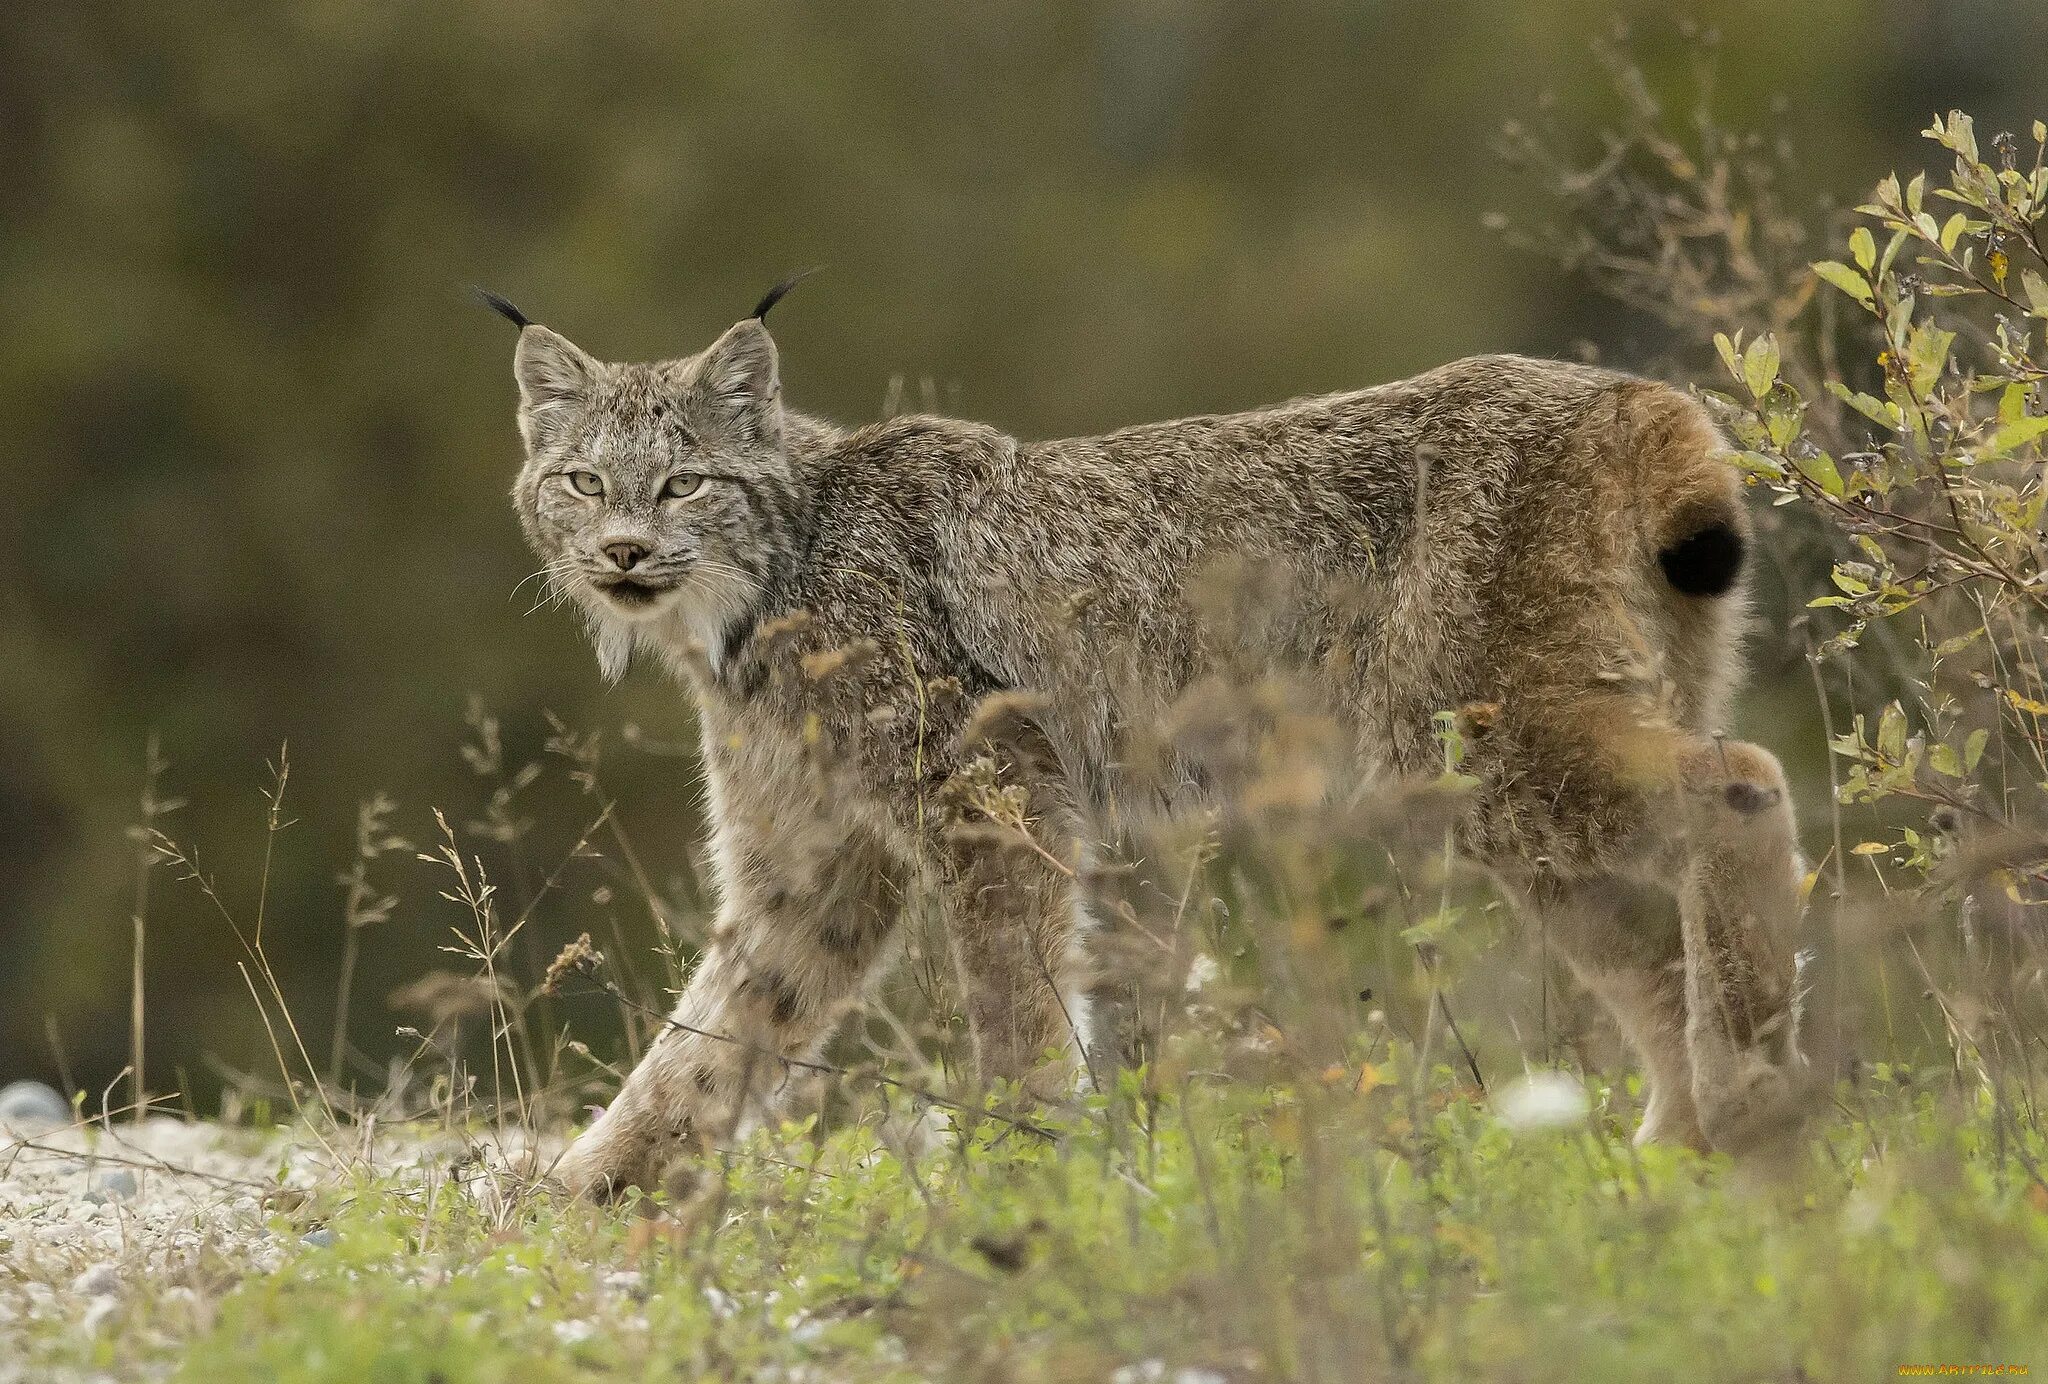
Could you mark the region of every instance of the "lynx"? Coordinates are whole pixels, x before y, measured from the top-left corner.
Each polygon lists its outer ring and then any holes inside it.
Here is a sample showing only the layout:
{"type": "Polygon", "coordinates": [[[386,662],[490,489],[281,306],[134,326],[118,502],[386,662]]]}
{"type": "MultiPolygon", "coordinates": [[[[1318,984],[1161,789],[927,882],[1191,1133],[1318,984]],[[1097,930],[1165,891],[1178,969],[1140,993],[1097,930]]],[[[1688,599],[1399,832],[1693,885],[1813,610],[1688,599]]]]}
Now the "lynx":
{"type": "Polygon", "coordinates": [[[1590,367],[1505,356],[1468,359],[1376,388],[1081,438],[1028,444],[974,422],[920,416],[843,429],[785,406],[767,315],[782,288],[698,355],[655,364],[605,364],[493,297],[520,330],[514,359],[525,460],[513,493],[527,538],[585,617],[607,677],[643,651],[687,683],[699,711],[719,912],[671,1023],[555,1171],[567,1188],[598,1198],[657,1184],[673,1159],[774,1108],[791,1060],[810,1060],[889,958],[905,897],[930,889],[964,982],[978,1070],[1048,1095],[1072,1077],[1086,1032],[1084,914],[1075,867],[1115,814],[1138,799],[1197,804],[1216,787],[1199,745],[1129,755],[1220,667],[1286,669],[1326,707],[1351,762],[1388,779],[1438,769],[1437,712],[1488,706],[1465,768],[1479,781],[1458,827],[1465,849],[1500,869],[1642,1058],[1649,1094],[1638,1137],[1739,1153],[1787,1144],[1804,1105],[1795,956],[1799,868],[1786,781],[1770,752],[1720,735],[1737,672],[1747,526],[1738,479],[1702,406],[1674,388],[1590,367]],[[1219,627],[1193,594],[1219,569],[1292,593],[1236,627],[1219,627]],[[1033,848],[1003,850],[953,787],[978,775],[999,785],[1033,848]],[[1628,899],[1644,883],[1676,895],[1678,926],[1645,923],[1628,899]]]}

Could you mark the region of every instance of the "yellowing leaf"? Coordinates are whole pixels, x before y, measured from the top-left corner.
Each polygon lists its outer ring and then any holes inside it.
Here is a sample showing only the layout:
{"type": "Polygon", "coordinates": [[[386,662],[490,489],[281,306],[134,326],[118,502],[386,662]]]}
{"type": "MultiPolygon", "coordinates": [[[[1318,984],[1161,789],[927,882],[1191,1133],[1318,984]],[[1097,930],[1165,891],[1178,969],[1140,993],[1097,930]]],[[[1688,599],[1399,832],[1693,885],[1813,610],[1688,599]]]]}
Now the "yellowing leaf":
{"type": "Polygon", "coordinates": [[[2002,869],[1991,872],[1991,878],[2000,884],[2007,898],[2014,903],[2024,905],[2027,901],[2020,892],[2017,879],[2012,871],[2002,869]]]}
{"type": "Polygon", "coordinates": [[[1890,846],[1886,843],[1867,841],[1858,844],[1851,849],[1851,854],[1862,856],[1868,856],[1884,854],[1890,850],[1890,846]]]}
{"type": "Polygon", "coordinates": [[[2004,694],[2010,704],[2020,710],[2036,716],[2048,715],[2048,704],[2026,697],[2008,688],[2004,694]]]}

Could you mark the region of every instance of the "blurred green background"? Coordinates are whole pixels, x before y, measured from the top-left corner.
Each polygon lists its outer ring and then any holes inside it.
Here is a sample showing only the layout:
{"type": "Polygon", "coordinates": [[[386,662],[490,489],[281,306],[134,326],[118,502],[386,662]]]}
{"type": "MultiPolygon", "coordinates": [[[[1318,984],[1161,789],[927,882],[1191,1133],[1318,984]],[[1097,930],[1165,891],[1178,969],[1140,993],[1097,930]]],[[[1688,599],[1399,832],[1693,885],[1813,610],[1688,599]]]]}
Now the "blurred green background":
{"type": "MultiPolygon", "coordinates": [[[[508,328],[463,298],[481,282],[605,357],[648,357],[696,350],[792,266],[827,264],[777,315],[788,393],[799,406],[859,422],[898,396],[1048,436],[1376,382],[1475,351],[1583,354],[1650,371],[1697,356],[1481,226],[1490,211],[1518,220],[1538,193],[1491,151],[1502,122],[1538,114],[1590,136],[1615,105],[1588,45],[1625,17],[1654,90],[1685,91],[1691,58],[1670,6],[1601,3],[1111,4],[548,6],[525,0],[406,5],[313,1],[195,9],[152,2],[9,6],[0,26],[0,998],[0,1077],[60,1075],[96,1090],[123,1066],[144,746],[156,734],[180,808],[160,825],[190,848],[245,926],[263,889],[266,765],[288,741],[292,774],[265,895],[266,944],[316,1054],[326,1054],[358,800],[388,791],[407,839],[430,846],[438,805],[518,904],[568,848],[591,806],[543,746],[548,714],[608,737],[603,779],[656,886],[687,900],[697,821],[686,701],[649,671],[606,691],[568,618],[511,594],[531,568],[505,495],[517,461],[508,328]],[[513,845],[473,832],[502,776],[533,760],[551,765],[500,817],[533,824],[513,845]],[[502,770],[460,753],[471,697],[503,724],[502,770]]],[[[1969,108],[1987,132],[2048,114],[2048,10],[2028,0],[1717,4],[1721,115],[1790,137],[1803,181],[1794,204],[1851,204],[1886,170],[1927,160],[1918,132],[1936,109],[1969,108]]],[[[227,924],[199,891],[159,868],[149,898],[150,1086],[200,1093],[271,1060],[227,924]]],[[[352,1037],[372,1059],[401,1049],[386,992],[434,965],[461,911],[435,896],[443,878],[402,851],[377,863],[400,905],[368,934],[352,1037]]],[[[1803,669],[1773,646],[1783,619],[1766,622],[1746,729],[1825,782],[1803,669]]],[[[578,862],[531,928],[536,956],[583,928],[644,942],[648,923],[606,861],[578,862]]]]}

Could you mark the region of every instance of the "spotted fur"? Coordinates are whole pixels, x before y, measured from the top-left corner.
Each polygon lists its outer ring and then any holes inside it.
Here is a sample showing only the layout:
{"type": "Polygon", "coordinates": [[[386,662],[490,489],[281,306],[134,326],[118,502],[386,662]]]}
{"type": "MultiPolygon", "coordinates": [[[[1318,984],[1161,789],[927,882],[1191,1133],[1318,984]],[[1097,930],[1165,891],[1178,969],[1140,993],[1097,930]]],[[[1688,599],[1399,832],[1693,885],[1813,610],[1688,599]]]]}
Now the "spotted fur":
{"type": "Polygon", "coordinates": [[[1514,882],[1644,1056],[1653,1092],[1642,1136],[1746,1150],[1796,1125],[1795,863],[1791,812],[1776,761],[1756,746],[1718,740],[1736,674],[1744,513],[1725,451],[1697,403],[1666,387],[1587,367],[1500,356],[1467,360],[1379,388],[1081,438],[1028,444],[974,422],[921,416],[845,430],[784,407],[774,341],[750,318],[696,356],[650,365],[601,364],[544,326],[523,327],[515,360],[527,460],[514,490],[518,512],[558,591],[583,611],[609,676],[640,652],[661,660],[690,688],[700,712],[720,911],[712,940],[665,1033],[559,1169],[569,1186],[598,1193],[652,1181],[678,1151],[772,1108],[788,1058],[809,1059],[890,955],[903,899],[926,888],[942,903],[982,1070],[1054,1094],[1070,1080],[1085,1037],[1085,916],[1074,884],[1096,847],[1141,810],[1242,791],[1252,770],[1226,691],[1285,679],[1315,712],[1331,797],[1440,767],[1436,712],[1485,706],[1465,767],[1480,783],[1461,838],[1514,882]],[[1682,926],[1659,931],[1627,901],[1645,883],[1677,894],[1682,926]]]}

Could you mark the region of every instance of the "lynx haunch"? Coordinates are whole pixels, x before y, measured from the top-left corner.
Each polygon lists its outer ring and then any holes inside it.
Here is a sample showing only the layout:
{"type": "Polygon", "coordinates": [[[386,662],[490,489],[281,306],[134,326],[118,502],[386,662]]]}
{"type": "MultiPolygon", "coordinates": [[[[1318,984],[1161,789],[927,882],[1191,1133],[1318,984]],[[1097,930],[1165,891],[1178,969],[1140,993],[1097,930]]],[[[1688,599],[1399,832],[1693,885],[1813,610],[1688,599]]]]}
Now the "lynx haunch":
{"type": "Polygon", "coordinates": [[[699,706],[719,911],[712,937],[668,1027],[556,1174],[593,1196],[654,1184],[670,1159],[772,1108],[788,1059],[812,1058],[891,952],[904,898],[933,890],[962,973],[979,1070],[1050,1093],[1069,1077],[1084,1025],[1085,922],[1073,866],[1131,801],[1199,803],[1221,773],[1195,744],[1127,754],[1217,669],[1283,669],[1327,710],[1347,762],[1384,778],[1436,770],[1435,713],[1477,703],[1494,707],[1465,767],[1480,782],[1459,828],[1465,848],[1509,878],[1582,980],[1610,1008],[1645,1065],[1651,1096],[1639,1136],[1740,1152],[1780,1142],[1799,1126],[1802,1080],[1794,954],[1798,871],[1789,794],[1768,751],[1718,737],[1737,670],[1746,522],[1725,450],[1699,404],[1668,387],[1592,368],[1503,356],[1464,360],[1391,385],[1086,438],[1027,444],[973,422],[918,416],[846,430],[785,407],[765,313],[777,294],[697,356],[655,364],[606,364],[495,300],[521,328],[515,365],[526,459],[513,494],[529,540],[585,616],[608,676],[644,650],[671,665],[699,706]],[[1038,849],[994,849],[949,784],[993,771],[1038,849]],[[1288,593],[1242,622],[1217,622],[1194,593],[1224,568],[1288,593]],[[1676,894],[1680,926],[1650,927],[1625,902],[1644,883],[1676,894]]]}

